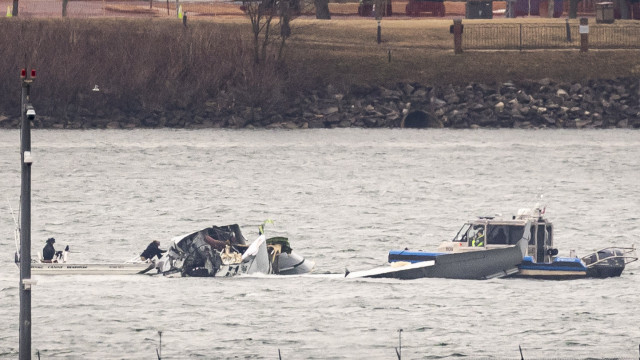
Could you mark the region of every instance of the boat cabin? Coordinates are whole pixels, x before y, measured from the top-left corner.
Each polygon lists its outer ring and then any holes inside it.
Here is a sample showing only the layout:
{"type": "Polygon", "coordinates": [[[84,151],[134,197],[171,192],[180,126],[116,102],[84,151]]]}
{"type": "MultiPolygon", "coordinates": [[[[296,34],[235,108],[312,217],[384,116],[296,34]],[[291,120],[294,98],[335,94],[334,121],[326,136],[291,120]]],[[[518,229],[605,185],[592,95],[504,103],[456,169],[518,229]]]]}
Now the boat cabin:
{"type": "Polygon", "coordinates": [[[531,214],[523,212],[509,220],[491,217],[482,217],[464,224],[452,241],[454,244],[451,250],[477,250],[479,247],[487,249],[496,248],[515,245],[519,240],[523,238],[525,227],[528,221],[531,221],[529,241],[527,249],[527,255],[532,257],[534,262],[551,262],[558,253],[557,249],[553,248],[553,225],[541,216],[541,214],[531,214]],[[454,243],[458,243],[457,247],[454,243]]]}

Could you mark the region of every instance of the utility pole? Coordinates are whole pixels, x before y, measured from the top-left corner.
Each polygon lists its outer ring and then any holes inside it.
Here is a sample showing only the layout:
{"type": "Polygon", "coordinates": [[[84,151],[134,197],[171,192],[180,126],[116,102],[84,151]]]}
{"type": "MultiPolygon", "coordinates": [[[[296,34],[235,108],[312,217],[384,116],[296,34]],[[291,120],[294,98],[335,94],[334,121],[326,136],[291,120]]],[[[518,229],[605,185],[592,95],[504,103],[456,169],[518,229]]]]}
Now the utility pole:
{"type": "Polygon", "coordinates": [[[21,190],[20,227],[20,282],[19,286],[20,292],[19,336],[19,360],[31,360],[31,288],[36,282],[31,279],[31,164],[32,166],[30,123],[35,117],[35,111],[30,102],[30,86],[36,76],[36,71],[32,69],[29,77],[25,68],[21,70],[22,87],[21,110],[21,190]]]}

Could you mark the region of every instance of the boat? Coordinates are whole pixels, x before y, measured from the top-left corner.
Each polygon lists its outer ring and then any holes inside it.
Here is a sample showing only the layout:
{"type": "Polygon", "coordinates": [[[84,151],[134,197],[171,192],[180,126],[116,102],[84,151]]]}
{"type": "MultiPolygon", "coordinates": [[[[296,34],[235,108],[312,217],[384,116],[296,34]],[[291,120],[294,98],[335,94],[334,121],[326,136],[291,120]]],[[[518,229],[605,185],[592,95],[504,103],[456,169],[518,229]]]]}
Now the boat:
{"type": "MultiPolygon", "coordinates": [[[[354,272],[346,271],[345,278],[393,278],[407,280],[426,278],[471,279],[486,279],[510,276],[518,271],[518,266],[523,260],[529,240],[528,232],[524,232],[519,240],[513,244],[506,244],[488,249],[471,248],[453,247],[448,252],[430,252],[403,250],[393,250],[389,252],[388,260],[391,265],[370,270],[354,272]]],[[[530,222],[527,226],[531,226],[530,222]]]]}
{"type": "Polygon", "coordinates": [[[31,275],[124,275],[143,274],[155,268],[155,263],[151,261],[146,261],[132,260],[120,263],[85,263],[67,262],[69,251],[67,246],[64,251],[58,251],[54,259],[48,262],[43,260],[39,254],[37,258],[32,258],[31,265],[31,275]]]}
{"type": "MultiPolygon", "coordinates": [[[[554,245],[554,225],[543,216],[546,209],[537,204],[533,209],[520,209],[515,216],[505,219],[499,216],[483,216],[465,223],[452,240],[443,242],[438,248],[441,253],[476,251],[486,251],[500,248],[513,244],[525,236],[529,239],[526,248],[526,253],[516,272],[508,275],[511,277],[530,278],[559,280],[568,279],[617,277],[621,275],[627,264],[638,260],[634,244],[630,247],[607,247],[581,257],[575,256],[575,251],[571,250],[568,257],[558,256],[559,252],[554,245]],[[480,235],[484,236],[482,246],[474,246],[474,240],[480,235]]],[[[389,262],[406,261],[428,261],[440,253],[413,255],[392,250],[389,254],[389,262]]]]}
{"type": "Polygon", "coordinates": [[[39,262],[31,264],[31,271],[32,275],[126,275],[143,274],[155,268],[154,263],[66,263],[45,263],[39,262]]]}
{"type": "MultiPolygon", "coordinates": [[[[62,251],[57,251],[52,260],[44,260],[41,253],[31,257],[30,266],[30,275],[126,275],[143,274],[155,268],[156,264],[152,261],[142,261],[137,257],[131,260],[118,263],[98,263],[76,262],[69,262],[69,245],[62,251]]],[[[16,222],[15,236],[16,246],[19,250],[18,241],[20,235],[20,228],[16,222]]],[[[20,268],[20,253],[18,249],[15,254],[15,263],[20,268]]]]}
{"type": "Polygon", "coordinates": [[[237,224],[218,226],[214,225],[188,234],[175,237],[171,240],[171,245],[164,257],[156,263],[157,274],[168,276],[213,277],[226,277],[238,275],[259,273],[263,274],[292,275],[306,274],[313,271],[315,263],[294,252],[287,237],[275,237],[267,238],[263,230],[265,224],[259,227],[259,237],[249,245],[243,235],[240,228],[237,224]]]}

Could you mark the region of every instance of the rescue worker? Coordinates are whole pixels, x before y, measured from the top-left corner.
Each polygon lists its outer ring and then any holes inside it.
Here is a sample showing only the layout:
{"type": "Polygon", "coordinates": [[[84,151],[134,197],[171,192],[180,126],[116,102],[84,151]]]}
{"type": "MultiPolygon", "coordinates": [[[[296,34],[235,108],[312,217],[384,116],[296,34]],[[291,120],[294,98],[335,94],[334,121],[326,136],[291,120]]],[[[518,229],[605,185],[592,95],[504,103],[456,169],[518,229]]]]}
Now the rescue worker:
{"type": "Polygon", "coordinates": [[[480,227],[480,228],[473,238],[472,243],[471,245],[474,247],[480,247],[484,246],[484,227],[480,227]]]}
{"type": "Polygon", "coordinates": [[[153,259],[154,255],[158,257],[158,259],[162,258],[162,254],[168,250],[163,250],[159,248],[160,244],[160,241],[154,239],[140,255],[141,260],[144,261],[153,259]]]}
{"type": "Polygon", "coordinates": [[[46,240],[46,244],[43,250],[42,254],[43,258],[43,262],[49,263],[53,262],[53,259],[56,254],[55,248],[54,248],[53,244],[55,243],[55,239],[54,238],[50,238],[46,240]]]}

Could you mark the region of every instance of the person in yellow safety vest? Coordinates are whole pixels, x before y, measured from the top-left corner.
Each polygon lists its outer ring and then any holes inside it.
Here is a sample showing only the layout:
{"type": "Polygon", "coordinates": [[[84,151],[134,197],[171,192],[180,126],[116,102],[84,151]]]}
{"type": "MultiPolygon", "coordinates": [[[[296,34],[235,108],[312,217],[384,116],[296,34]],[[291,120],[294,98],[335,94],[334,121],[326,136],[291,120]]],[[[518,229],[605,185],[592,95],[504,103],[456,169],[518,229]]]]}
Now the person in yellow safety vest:
{"type": "Polygon", "coordinates": [[[472,244],[470,244],[474,247],[480,247],[484,246],[484,227],[481,227],[475,235],[472,241],[472,244]]]}

